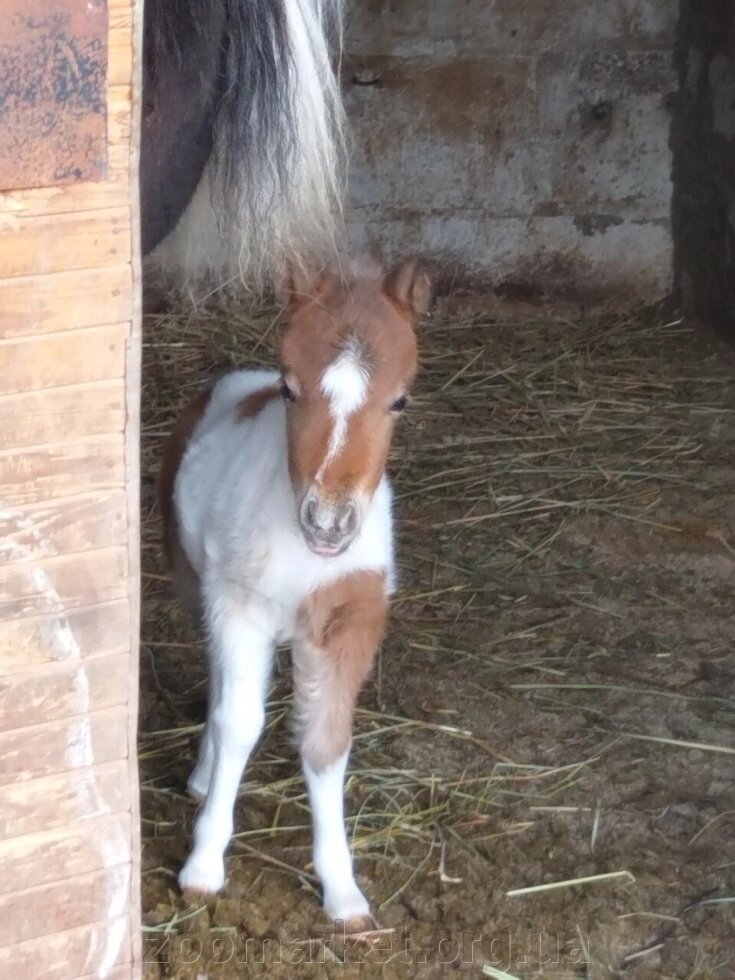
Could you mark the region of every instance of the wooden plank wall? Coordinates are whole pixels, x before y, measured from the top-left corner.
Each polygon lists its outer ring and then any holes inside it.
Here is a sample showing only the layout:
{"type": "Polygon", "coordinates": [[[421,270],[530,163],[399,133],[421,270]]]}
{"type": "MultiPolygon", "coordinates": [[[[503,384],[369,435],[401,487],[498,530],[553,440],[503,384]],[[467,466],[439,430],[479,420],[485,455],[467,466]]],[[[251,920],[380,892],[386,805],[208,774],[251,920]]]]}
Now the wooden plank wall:
{"type": "Polygon", "coordinates": [[[139,570],[138,480],[140,357],[137,155],[142,8],[128,0],[109,0],[108,174],[102,182],[0,193],[0,619],[0,976],[26,978],[139,977],[139,820],[136,755],[139,570]]]}

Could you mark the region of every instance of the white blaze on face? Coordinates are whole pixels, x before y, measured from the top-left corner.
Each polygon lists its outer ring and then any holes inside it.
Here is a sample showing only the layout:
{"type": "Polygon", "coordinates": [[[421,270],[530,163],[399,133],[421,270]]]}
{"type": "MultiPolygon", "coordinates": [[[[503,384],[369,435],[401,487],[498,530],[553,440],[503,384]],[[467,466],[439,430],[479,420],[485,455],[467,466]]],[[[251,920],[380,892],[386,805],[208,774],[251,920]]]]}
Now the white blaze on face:
{"type": "Polygon", "coordinates": [[[356,341],[352,340],[345,347],[338,356],[327,368],[321,380],[321,390],[329,401],[329,410],[333,425],[326,455],[316,475],[317,482],[321,481],[326,468],[338,455],[344,445],[350,416],[360,409],[364,403],[368,392],[369,373],[361,357],[361,350],[356,341]]]}

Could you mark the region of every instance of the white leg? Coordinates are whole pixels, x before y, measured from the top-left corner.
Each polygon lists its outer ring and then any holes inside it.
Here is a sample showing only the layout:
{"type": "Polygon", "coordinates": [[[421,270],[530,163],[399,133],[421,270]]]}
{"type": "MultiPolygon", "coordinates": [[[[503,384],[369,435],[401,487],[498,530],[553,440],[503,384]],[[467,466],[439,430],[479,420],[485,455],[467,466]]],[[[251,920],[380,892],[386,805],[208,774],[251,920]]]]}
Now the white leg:
{"type": "Polygon", "coordinates": [[[207,722],[207,732],[194,776],[205,776],[207,764],[211,764],[211,772],[204,805],[195,822],[193,850],[179,876],[180,888],[209,892],[219,891],[225,883],[224,852],[232,834],[234,803],[245,763],[262,730],[264,719],[264,704],[273,655],[272,637],[257,611],[229,609],[209,617],[211,669],[218,674],[207,722]]]}
{"type": "Polygon", "coordinates": [[[214,742],[211,731],[212,727],[208,719],[201,737],[198,752],[197,762],[187,782],[187,788],[190,795],[199,802],[205,802],[211,778],[214,761],[214,742]]]}
{"type": "Polygon", "coordinates": [[[344,776],[349,752],[345,752],[336,761],[319,771],[315,771],[304,761],[304,769],[312,809],[314,829],[314,866],[324,888],[324,909],[327,915],[334,920],[346,921],[369,914],[369,905],[354,880],[352,860],[347,840],[344,819],[344,776]]]}
{"type": "Polygon", "coordinates": [[[205,801],[209,787],[214,761],[214,743],[211,717],[213,710],[213,706],[221,700],[221,689],[220,685],[221,673],[220,665],[210,657],[209,685],[206,723],[199,744],[197,762],[187,782],[187,788],[190,795],[200,803],[205,801]]]}

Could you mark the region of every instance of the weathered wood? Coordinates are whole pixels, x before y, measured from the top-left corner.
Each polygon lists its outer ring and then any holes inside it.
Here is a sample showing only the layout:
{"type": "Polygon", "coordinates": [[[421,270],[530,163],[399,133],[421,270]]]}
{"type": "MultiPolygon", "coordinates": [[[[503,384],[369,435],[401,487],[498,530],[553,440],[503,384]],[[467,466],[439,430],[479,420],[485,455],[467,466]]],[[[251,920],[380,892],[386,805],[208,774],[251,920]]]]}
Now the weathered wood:
{"type": "MultiPolygon", "coordinates": [[[[108,103],[108,151],[107,178],[103,183],[97,182],[70,183],[53,186],[19,188],[0,194],[0,215],[13,216],[17,218],[73,212],[90,212],[118,207],[129,207],[131,189],[129,163],[130,119],[131,86],[128,78],[110,88],[108,103]]],[[[122,46],[122,39],[117,43],[122,46]]]]}
{"type": "MultiPolygon", "coordinates": [[[[110,972],[105,974],[105,980],[130,980],[136,967],[134,963],[128,962],[124,964],[121,963],[115,966],[110,972]]],[[[76,980],[99,980],[100,974],[99,968],[89,973],[79,976],[76,980]]]]}
{"type": "Polygon", "coordinates": [[[108,11],[109,31],[111,33],[125,29],[130,30],[131,44],[134,33],[134,19],[133,12],[129,4],[124,0],[109,0],[108,5],[108,11]]]}
{"type": "MultiPolygon", "coordinates": [[[[69,980],[100,965],[102,946],[98,944],[96,949],[92,948],[89,939],[94,932],[100,933],[101,920],[107,914],[113,892],[110,882],[119,888],[123,875],[130,872],[124,865],[104,872],[97,872],[38,888],[33,888],[0,898],[0,975],[10,977],[46,977],[52,974],[69,980]],[[24,944],[43,936],[45,958],[37,961],[51,966],[58,962],[67,968],[64,974],[18,972],[18,961],[11,957],[5,961],[14,968],[9,972],[2,970],[4,946],[14,944],[10,949],[22,958],[23,950],[16,944],[24,944]],[[68,935],[69,930],[81,930],[87,941],[86,948],[81,942],[77,947],[73,936],[68,935]]],[[[117,922],[125,909],[120,909],[114,917],[117,922]]],[[[121,949],[120,958],[125,956],[121,949]]]]}
{"type": "Polygon", "coordinates": [[[0,566],[0,617],[4,620],[57,613],[89,603],[105,602],[127,597],[127,547],[82,552],[78,554],[51,557],[36,561],[14,562],[0,566]]]}
{"type": "MultiPolygon", "coordinates": [[[[131,263],[133,275],[131,331],[126,362],[127,419],[125,449],[129,523],[129,635],[131,639],[130,666],[128,681],[128,781],[135,808],[131,829],[132,878],[130,891],[129,920],[132,924],[133,938],[130,944],[132,960],[132,980],[136,980],[142,973],[142,939],[139,925],[142,915],[140,878],[141,828],[138,814],[139,780],[137,753],[139,702],[140,694],[139,663],[139,642],[141,621],[140,598],[141,571],[140,566],[141,527],[140,522],[140,458],[142,346],[142,262],[140,248],[141,235],[139,187],[137,177],[140,166],[140,136],[142,127],[143,35],[142,4],[135,4],[134,47],[137,54],[133,64],[132,88],[134,96],[131,120],[130,171],[136,176],[131,185],[131,236],[133,244],[131,263]]],[[[129,7],[131,0],[109,0],[112,8],[129,7]]]]}
{"type": "MultiPolygon", "coordinates": [[[[100,974],[99,964],[103,959],[103,952],[108,946],[111,951],[112,969],[105,976],[105,980],[127,980],[138,973],[133,973],[129,959],[131,943],[129,924],[126,916],[119,916],[113,919],[43,936],[0,949],[0,975],[25,980],[86,980],[89,976],[99,980],[100,974]]],[[[77,910],[80,916],[92,911],[91,904],[96,899],[103,899],[104,893],[99,889],[87,898],[83,894],[77,910]]],[[[77,890],[84,889],[84,882],[79,886],[73,882],[68,898],[73,899],[77,890]]],[[[42,896],[22,896],[28,902],[35,898],[43,903],[42,896]]],[[[60,901],[65,902],[62,894],[60,901]]]]}
{"type": "Polygon", "coordinates": [[[0,622],[0,674],[30,672],[45,664],[56,662],[72,655],[80,660],[93,656],[130,651],[129,606],[126,599],[63,611],[63,616],[58,613],[0,622]]]}
{"type": "MultiPolygon", "coordinates": [[[[49,885],[55,882],[123,864],[129,859],[130,814],[111,814],[76,822],[72,827],[53,830],[0,842],[0,896],[11,894],[21,889],[30,881],[37,885],[49,885]]],[[[90,785],[90,793],[95,789],[90,785]]]]}
{"type": "Polygon", "coordinates": [[[123,11],[111,20],[108,38],[108,85],[113,86],[129,85],[131,80],[130,49],[132,34],[132,25],[128,12],[123,11]]]}
{"type": "MultiPolygon", "coordinates": [[[[36,216],[69,213],[84,210],[93,212],[123,207],[129,195],[129,176],[124,166],[124,156],[114,145],[110,150],[110,156],[108,180],[102,184],[96,183],[74,184],[14,191],[0,196],[0,215],[20,219],[36,216]]],[[[121,148],[124,152],[124,142],[121,148]]]]}
{"type": "Polygon", "coordinates": [[[28,834],[34,834],[74,825],[77,821],[110,813],[127,812],[131,802],[126,760],[117,760],[107,764],[25,781],[4,786],[0,811],[0,839],[6,840],[28,834]],[[48,801],[53,801],[53,807],[48,806],[48,801]]]}
{"type": "Polygon", "coordinates": [[[128,208],[122,207],[96,212],[32,216],[21,220],[7,215],[0,216],[0,239],[4,242],[0,252],[0,277],[12,277],[100,267],[123,263],[129,258],[131,244],[130,216],[128,208]]]}
{"type": "MultiPolygon", "coordinates": [[[[109,972],[105,974],[105,980],[130,980],[134,970],[136,969],[135,964],[128,962],[126,963],[117,965],[109,972]]],[[[100,972],[98,969],[80,976],[76,980],[99,980],[100,972]]],[[[43,979],[45,980],[45,974],[43,979]]]]}
{"type": "Polygon", "coordinates": [[[0,338],[37,335],[125,321],[130,315],[131,269],[127,264],[98,269],[83,269],[49,275],[38,275],[0,280],[0,338]]]}
{"type": "MultiPolygon", "coordinates": [[[[27,447],[122,432],[125,422],[125,394],[123,384],[117,379],[86,384],[82,388],[78,386],[33,392],[25,392],[0,400],[0,412],[3,416],[2,443],[9,446],[27,447]]],[[[0,539],[0,555],[3,543],[0,539]]]]}
{"type": "Polygon", "coordinates": [[[0,375],[0,396],[52,387],[106,380],[119,379],[124,372],[125,346],[129,333],[129,323],[119,324],[44,336],[40,338],[21,338],[1,343],[0,350],[4,368],[0,375]]]}
{"type": "MultiPolygon", "coordinates": [[[[136,756],[139,535],[140,266],[137,179],[141,78],[142,4],[110,0],[104,91],[106,178],[100,182],[80,170],[67,173],[74,181],[62,187],[29,187],[0,194],[0,465],[0,937],[0,976],[54,980],[100,976],[121,980],[140,977],[139,823],[136,756]]],[[[103,8],[101,0],[10,0],[11,6],[42,18],[76,7],[86,15],[103,8]]],[[[42,72],[57,63],[71,64],[77,52],[61,49],[34,65],[42,72]]],[[[35,129],[29,145],[42,165],[51,164],[35,129]]],[[[32,112],[23,120],[33,129],[32,112]]]]}
{"type": "Polygon", "coordinates": [[[122,707],[109,709],[68,720],[0,733],[0,786],[23,780],[74,770],[119,759],[121,755],[121,747],[127,745],[127,709],[122,707]]]}
{"type": "Polygon", "coordinates": [[[106,127],[107,16],[104,0],[5,0],[3,8],[4,28],[0,45],[0,87],[4,95],[0,108],[0,188],[52,185],[77,181],[104,178],[106,166],[106,127]]]}
{"type": "Polygon", "coordinates": [[[87,491],[112,490],[124,485],[125,473],[123,452],[124,442],[121,435],[96,438],[70,444],[59,444],[48,447],[24,449],[0,454],[0,482],[6,509],[21,507],[87,491]]]}
{"type": "Polygon", "coordinates": [[[29,674],[0,677],[0,731],[18,729],[48,722],[73,718],[88,710],[95,711],[127,704],[127,674],[129,666],[127,653],[112,656],[98,657],[84,663],[76,659],[57,663],[40,672],[29,674]]]}
{"type": "Polygon", "coordinates": [[[16,521],[6,515],[0,515],[0,566],[13,562],[37,561],[42,558],[77,553],[95,548],[125,545],[127,532],[125,499],[122,490],[115,490],[108,493],[89,494],[26,509],[16,521]]]}

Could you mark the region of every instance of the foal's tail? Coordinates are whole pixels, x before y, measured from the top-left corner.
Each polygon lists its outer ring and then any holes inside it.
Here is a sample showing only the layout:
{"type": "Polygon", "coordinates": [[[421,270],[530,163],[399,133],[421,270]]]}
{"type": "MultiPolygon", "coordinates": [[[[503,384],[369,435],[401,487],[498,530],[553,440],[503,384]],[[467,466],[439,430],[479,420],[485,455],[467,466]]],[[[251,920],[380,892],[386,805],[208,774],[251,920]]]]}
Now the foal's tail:
{"type": "MultiPolygon", "coordinates": [[[[173,232],[152,253],[148,267],[181,286],[193,287],[204,282],[217,287],[231,281],[243,281],[257,288],[281,273],[286,262],[302,264],[305,255],[326,254],[333,250],[343,194],[343,115],[338,83],[330,58],[330,41],[341,51],[341,0],[207,0],[199,5],[196,17],[219,18],[224,26],[218,82],[219,97],[214,100],[211,136],[212,151],[193,196],[173,232]]],[[[177,0],[149,0],[163,6],[177,0]]]]}

